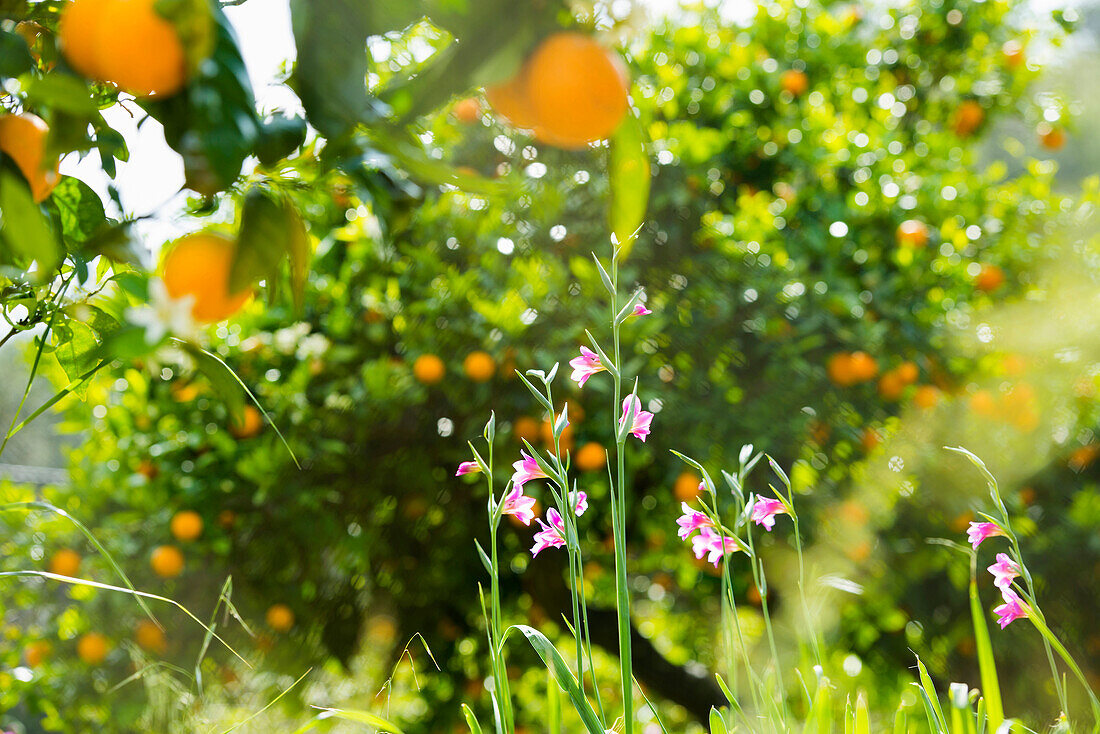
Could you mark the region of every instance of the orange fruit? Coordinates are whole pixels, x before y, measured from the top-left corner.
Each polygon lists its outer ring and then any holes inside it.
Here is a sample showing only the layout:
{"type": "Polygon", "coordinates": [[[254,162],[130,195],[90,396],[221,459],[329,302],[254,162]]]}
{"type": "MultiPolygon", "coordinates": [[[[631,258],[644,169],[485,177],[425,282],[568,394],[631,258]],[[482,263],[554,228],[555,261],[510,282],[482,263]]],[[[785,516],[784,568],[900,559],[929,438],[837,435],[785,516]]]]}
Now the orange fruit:
{"type": "Polygon", "coordinates": [[[849,357],[849,361],[848,365],[852,376],[855,382],[865,382],[871,380],[877,375],[878,367],[876,360],[864,351],[855,351],[849,357]]]}
{"type": "Polygon", "coordinates": [[[1068,461],[1070,467],[1077,471],[1081,471],[1093,463],[1100,454],[1100,444],[1090,444],[1092,445],[1082,446],[1077,448],[1070,453],[1068,461]]]}
{"type": "Polygon", "coordinates": [[[57,551],[52,555],[49,564],[49,572],[63,576],[74,577],[78,574],[82,559],[81,555],[73,550],[65,548],[57,551]]]}
{"type": "Polygon", "coordinates": [[[881,442],[881,435],[875,429],[868,427],[861,433],[861,445],[866,453],[871,453],[881,442]]]}
{"type": "MultiPolygon", "coordinates": [[[[563,430],[559,439],[559,446],[562,451],[572,451],[575,441],[575,430],[571,421],[563,430]]],[[[553,426],[552,421],[548,418],[541,423],[540,430],[541,437],[544,444],[548,449],[552,449],[554,443],[553,426]]]]}
{"type": "Polygon", "coordinates": [[[47,642],[43,640],[28,643],[24,649],[24,659],[27,666],[31,668],[35,668],[42,664],[52,651],[51,645],[47,642]]]}
{"type": "Polygon", "coordinates": [[[536,124],[536,118],[526,88],[526,66],[524,66],[515,77],[499,84],[486,86],[486,97],[496,113],[518,128],[533,129],[536,124]]]}
{"type": "Polygon", "coordinates": [[[975,132],[981,125],[984,119],[985,113],[980,103],[971,98],[960,103],[952,118],[952,127],[957,136],[966,137],[975,132]]]}
{"type": "Polygon", "coordinates": [[[428,353],[420,356],[416,359],[413,365],[413,373],[416,379],[424,384],[430,385],[439,383],[444,377],[446,369],[443,361],[435,354],[428,353]]]}
{"type": "Polygon", "coordinates": [[[287,632],[294,626],[295,616],[292,610],[287,605],[280,603],[270,606],[266,613],[266,621],[269,627],[278,632],[287,632]]]}
{"type": "Polygon", "coordinates": [[[919,369],[915,362],[907,361],[899,365],[895,370],[901,380],[907,384],[914,384],[919,378],[919,369]]]}
{"type": "Polygon", "coordinates": [[[880,396],[886,400],[895,401],[900,398],[906,386],[906,382],[898,370],[891,370],[883,375],[878,382],[878,391],[880,396]]]}
{"type": "Polygon", "coordinates": [[[603,446],[596,442],[589,442],[581,446],[574,456],[574,462],[578,469],[582,471],[596,471],[602,469],[606,466],[607,451],[603,446]]]}
{"type": "Polygon", "coordinates": [[[465,359],[463,365],[465,373],[469,379],[475,382],[485,382],[491,379],[494,374],[496,369],[496,365],[492,356],[483,351],[473,351],[465,359]]]}
{"type": "Polygon", "coordinates": [[[1041,145],[1047,150],[1056,151],[1061,149],[1065,145],[1066,139],[1066,135],[1064,129],[1060,127],[1056,127],[1046,123],[1039,125],[1038,131],[1041,145]]]}
{"type": "Polygon", "coordinates": [[[830,380],[837,386],[847,386],[853,384],[854,380],[850,354],[846,352],[839,352],[831,356],[827,363],[827,373],[830,380]]]}
{"type": "Polygon", "coordinates": [[[981,270],[975,279],[975,288],[984,292],[991,292],[999,288],[1005,281],[1005,276],[1003,270],[995,265],[987,264],[982,266],[981,270]]]}
{"type": "Polygon", "coordinates": [[[940,391],[935,387],[931,385],[920,385],[917,389],[913,397],[913,403],[918,407],[924,409],[932,408],[938,403],[940,396],[940,391]]]}
{"type": "Polygon", "coordinates": [[[699,476],[693,472],[689,471],[684,471],[676,478],[673,490],[675,498],[679,501],[684,502],[690,502],[696,499],[701,492],[700,487],[701,480],[699,476]]]}
{"type": "Polygon", "coordinates": [[[143,619],[136,625],[134,634],[135,640],[141,648],[151,653],[162,654],[167,647],[167,642],[163,631],[153,622],[147,619],[143,619]]]}
{"type": "Polygon", "coordinates": [[[1019,67],[1025,62],[1026,58],[1023,45],[1020,41],[1014,39],[1005,42],[1002,46],[1002,54],[1004,58],[1006,66],[1010,69],[1014,69],[1019,67]]]}
{"type": "Polygon", "coordinates": [[[137,469],[137,473],[141,474],[149,480],[155,479],[159,474],[159,467],[151,461],[146,459],[139,462],[137,469]]]}
{"type": "Polygon", "coordinates": [[[1018,354],[1008,354],[1004,356],[1002,363],[1005,374],[1012,376],[1019,376],[1026,372],[1028,368],[1027,362],[1025,358],[1018,354]]]}
{"type": "Polygon", "coordinates": [[[42,119],[30,113],[0,115],[0,152],[11,158],[29,184],[34,202],[41,202],[48,196],[59,180],[59,159],[48,161],[44,160],[46,144],[49,128],[42,119]]]}
{"type": "Polygon", "coordinates": [[[781,75],[780,82],[781,88],[785,91],[796,97],[800,96],[808,90],[809,86],[809,81],[805,72],[799,70],[791,69],[786,71],[781,75]]]}
{"type": "Polygon", "coordinates": [[[911,219],[902,222],[898,227],[896,233],[897,242],[901,246],[916,248],[922,248],[928,243],[929,237],[929,233],[927,225],[920,221],[911,219]]]}
{"type": "Polygon", "coordinates": [[[170,524],[170,532],[176,539],[182,542],[187,542],[195,540],[202,534],[204,526],[204,522],[201,516],[196,512],[189,510],[185,510],[177,513],[172,517],[170,524]]]}
{"type": "Polygon", "coordinates": [[[183,46],[174,25],[155,10],[155,0],[75,0],[63,13],[60,25],[60,41],[65,54],[72,67],[87,77],[115,84],[121,89],[137,96],[157,95],[166,96],[179,91],[186,79],[186,60],[183,46]]]}
{"type": "Polygon", "coordinates": [[[997,414],[998,409],[997,402],[993,395],[987,390],[976,390],[970,397],[968,403],[970,410],[979,415],[987,417],[992,417],[997,414]]]}
{"type": "Polygon", "coordinates": [[[150,561],[154,573],[163,578],[173,578],[178,576],[182,573],[184,566],[184,557],[181,551],[173,545],[162,545],[153,550],[150,561]]]}
{"type": "Polygon", "coordinates": [[[77,653],[79,658],[85,663],[89,665],[99,665],[106,659],[111,647],[105,636],[95,632],[90,632],[80,637],[77,642],[77,653]]]}
{"type": "Polygon", "coordinates": [[[474,97],[469,97],[461,100],[456,103],[453,108],[453,114],[458,121],[465,124],[472,124],[478,122],[481,116],[481,106],[478,100],[474,97]]]}
{"type": "Polygon", "coordinates": [[[260,433],[264,424],[263,414],[254,405],[246,405],[240,413],[231,416],[228,427],[230,434],[239,440],[254,437],[260,433]]]}
{"type": "Polygon", "coordinates": [[[513,430],[514,434],[518,440],[522,439],[532,443],[537,440],[539,432],[539,427],[538,423],[535,419],[528,416],[521,416],[513,422],[513,430]]]}
{"type": "Polygon", "coordinates": [[[207,323],[225,320],[241,309],[251,295],[251,288],[246,288],[236,293],[229,293],[229,277],[236,250],[236,243],[226,236],[213,233],[195,233],[175,241],[170,247],[162,263],[162,277],[169,295],[176,299],[191,295],[194,299],[192,313],[196,320],[207,323]]]}
{"type": "Polygon", "coordinates": [[[550,36],[542,42],[527,62],[523,79],[526,83],[526,95],[534,115],[536,136],[550,144],[565,148],[581,148],[589,143],[606,138],[616,129],[628,111],[628,76],[620,58],[589,36],[574,32],[560,32],[550,36]]]}

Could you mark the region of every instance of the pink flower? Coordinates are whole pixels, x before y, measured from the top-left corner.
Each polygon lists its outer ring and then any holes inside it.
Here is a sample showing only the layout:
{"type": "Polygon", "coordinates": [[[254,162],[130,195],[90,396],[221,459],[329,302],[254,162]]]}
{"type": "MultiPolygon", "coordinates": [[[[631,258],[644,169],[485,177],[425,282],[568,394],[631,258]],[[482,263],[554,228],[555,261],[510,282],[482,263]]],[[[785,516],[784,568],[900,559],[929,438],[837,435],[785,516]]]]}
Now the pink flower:
{"type": "Polygon", "coordinates": [[[1006,553],[998,553],[996,556],[996,562],[988,567],[988,571],[994,576],[994,585],[1003,591],[1010,589],[1013,579],[1020,575],[1020,567],[1006,553]]]}
{"type": "Polygon", "coordinates": [[[620,427],[625,422],[630,411],[631,401],[633,399],[634,408],[633,422],[630,433],[645,443],[647,437],[651,431],[651,424],[654,417],[653,413],[642,410],[641,400],[634,396],[627,396],[623,402],[623,414],[620,420],[620,427]]]}
{"type": "Polygon", "coordinates": [[[716,568],[719,561],[724,555],[738,551],[739,547],[736,540],[732,537],[728,536],[724,538],[709,527],[702,527],[699,534],[692,539],[693,550],[697,559],[701,559],[704,554],[708,554],[708,559],[716,568]]]}
{"type": "Polygon", "coordinates": [[[555,508],[549,508],[546,514],[549,525],[540,519],[536,520],[543,529],[534,536],[535,543],[531,550],[533,558],[542,550],[552,547],[560,547],[565,545],[564,532],[564,521],[555,508]]]}
{"type": "Polygon", "coordinates": [[[577,381],[579,386],[583,387],[588,378],[597,373],[607,369],[601,362],[598,355],[590,349],[582,346],[580,349],[581,356],[577,357],[570,361],[570,365],[573,369],[571,376],[572,380],[577,381]]]}
{"type": "Polygon", "coordinates": [[[536,479],[549,478],[539,466],[536,460],[521,450],[521,460],[512,464],[515,471],[512,477],[513,484],[518,489],[522,487],[526,482],[536,479]]]}
{"type": "Polygon", "coordinates": [[[1028,617],[1028,609],[1026,605],[1018,595],[1010,589],[1003,587],[1002,592],[1004,603],[993,610],[999,617],[998,622],[1002,630],[1015,619],[1028,617]]]}
{"type": "Polygon", "coordinates": [[[771,499],[758,497],[753,505],[751,519],[759,525],[763,525],[766,531],[771,531],[775,524],[775,515],[788,513],[782,502],[776,499],[771,499]]]}
{"type": "Polygon", "coordinates": [[[648,315],[653,312],[645,306],[644,303],[639,302],[635,307],[632,313],[633,316],[641,316],[648,315]]]}
{"type": "Polygon", "coordinates": [[[575,493],[570,493],[570,499],[573,503],[576,516],[582,516],[587,511],[588,507],[587,494],[581,490],[575,493]]]}
{"type": "Polygon", "coordinates": [[[482,471],[476,461],[461,462],[455,474],[456,477],[471,473],[476,473],[482,471]]]}
{"type": "Polygon", "coordinates": [[[525,525],[529,525],[534,517],[533,507],[535,504],[536,500],[523,494],[521,487],[516,486],[506,497],[502,506],[502,514],[509,514],[514,516],[518,519],[525,525]]]}
{"type": "Polygon", "coordinates": [[[1006,536],[1005,532],[998,524],[991,522],[971,522],[968,529],[968,540],[976,550],[982,542],[991,537],[996,536],[1006,536]]]}
{"type": "Polygon", "coordinates": [[[713,523],[706,514],[692,509],[686,502],[682,502],[682,507],[683,515],[677,519],[677,524],[681,527],[677,534],[681,539],[686,540],[695,531],[700,529],[713,527],[713,523]]]}

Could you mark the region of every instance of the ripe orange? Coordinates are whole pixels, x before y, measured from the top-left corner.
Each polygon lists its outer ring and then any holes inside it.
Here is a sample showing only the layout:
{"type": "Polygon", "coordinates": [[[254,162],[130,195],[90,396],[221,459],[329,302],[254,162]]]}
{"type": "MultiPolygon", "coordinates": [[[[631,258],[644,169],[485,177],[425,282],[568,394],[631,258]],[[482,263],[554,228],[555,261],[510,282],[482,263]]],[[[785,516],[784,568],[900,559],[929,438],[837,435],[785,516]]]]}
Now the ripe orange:
{"type": "Polygon", "coordinates": [[[240,310],[251,295],[251,289],[247,288],[235,293],[229,293],[229,277],[236,250],[236,243],[226,236],[213,233],[196,233],[181,238],[172,244],[162,263],[162,278],[170,296],[177,299],[187,296],[194,296],[192,315],[197,321],[210,323],[225,320],[240,310]]]}
{"type": "Polygon", "coordinates": [[[975,279],[975,288],[984,292],[991,292],[999,288],[1005,281],[1005,276],[1003,270],[995,265],[987,264],[982,266],[981,270],[975,279]]]}
{"type": "Polygon", "coordinates": [[[34,202],[41,202],[48,196],[59,180],[59,159],[48,161],[44,160],[46,143],[49,128],[42,119],[30,113],[0,115],[0,152],[12,159],[29,184],[34,202]]]}
{"type": "Polygon", "coordinates": [[[499,84],[491,85],[486,88],[486,97],[496,113],[504,118],[517,128],[532,129],[536,126],[536,118],[526,88],[526,73],[527,69],[526,64],[515,77],[499,84]]]}
{"type": "Polygon", "coordinates": [[[997,413],[998,408],[996,400],[992,394],[987,390],[976,390],[970,397],[968,403],[970,410],[975,413],[987,417],[992,417],[997,413]]]}
{"type": "Polygon", "coordinates": [[[155,10],[155,0],[75,0],[62,15],[60,27],[61,46],[71,65],[87,77],[111,83],[136,96],[158,95],[167,96],[179,90],[186,80],[186,60],[183,46],[173,24],[155,10]]]}
{"type": "Polygon", "coordinates": [[[1047,150],[1056,151],[1061,149],[1065,145],[1066,139],[1066,135],[1063,128],[1053,126],[1047,123],[1041,123],[1038,128],[1041,145],[1047,150]]]}
{"type": "Polygon", "coordinates": [[[864,351],[857,351],[850,354],[848,364],[852,377],[855,382],[865,382],[871,380],[877,375],[878,367],[876,360],[864,351]]]}
{"type": "Polygon", "coordinates": [[[152,552],[150,560],[153,571],[162,578],[173,578],[178,576],[182,573],[184,566],[184,557],[181,551],[173,545],[163,545],[158,547],[152,552]]]}
{"type": "Polygon", "coordinates": [[[1014,69],[1019,67],[1025,62],[1026,58],[1023,45],[1017,40],[1013,39],[1005,42],[1002,46],[1002,54],[1004,58],[1006,66],[1010,69],[1014,69]]]}
{"type": "Polygon", "coordinates": [[[880,396],[884,399],[891,401],[895,401],[900,398],[906,386],[906,382],[898,370],[891,370],[883,375],[878,382],[878,391],[880,396]]]}
{"type": "Polygon", "coordinates": [[[228,428],[231,435],[240,440],[251,438],[259,434],[263,428],[264,422],[262,413],[253,405],[246,405],[240,413],[231,416],[228,428]]]}
{"type": "Polygon", "coordinates": [[[615,130],[628,111],[628,75],[619,57],[588,36],[574,32],[560,32],[546,38],[528,60],[523,77],[526,84],[526,95],[534,115],[534,128],[537,136],[550,144],[565,148],[581,148],[594,141],[606,138],[615,130]]]}
{"type": "Polygon", "coordinates": [[[913,402],[918,408],[927,409],[933,407],[938,403],[940,396],[940,391],[935,387],[931,385],[920,385],[917,389],[913,397],[913,402]]]}
{"type": "Polygon", "coordinates": [[[523,439],[532,443],[537,440],[539,432],[539,427],[538,423],[535,419],[528,416],[521,416],[513,422],[513,432],[517,439],[523,439]]]}
{"type": "Polygon", "coordinates": [[[269,627],[278,632],[287,632],[294,626],[295,616],[292,610],[287,605],[280,603],[270,606],[266,613],[266,621],[269,627]]]}
{"type": "Polygon", "coordinates": [[[204,526],[204,522],[201,516],[196,512],[189,510],[185,510],[177,513],[172,517],[170,524],[170,532],[176,539],[182,542],[188,542],[197,539],[202,533],[204,526]]]}
{"type": "Polygon", "coordinates": [[[928,243],[929,237],[929,231],[926,224],[918,220],[914,220],[910,219],[902,222],[897,229],[896,234],[897,241],[900,246],[916,248],[922,248],[928,243]]]}
{"type": "Polygon", "coordinates": [[[469,97],[461,100],[456,103],[453,108],[453,114],[458,121],[465,124],[472,124],[478,122],[481,116],[481,107],[479,101],[474,97],[469,97]]]}
{"type": "Polygon", "coordinates": [[[428,353],[420,356],[416,359],[413,365],[413,372],[416,379],[422,383],[429,385],[438,383],[443,379],[446,369],[442,360],[434,354],[428,353]]]}
{"type": "Polygon", "coordinates": [[[1080,471],[1086,468],[1093,463],[1100,454],[1100,444],[1091,444],[1086,446],[1082,446],[1075,449],[1070,453],[1068,461],[1070,467],[1076,471],[1080,471]]]}
{"type": "Polygon", "coordinates": [[[596,471],[602,469],[606,466],[607,451],[603,446],[596,442],[589,442],[581,446],[574,456],[574,462],[578,469],[582,471],[596,471]]]}
{"type": "Polygon", "coordinates": [[[784,72],[780,79],[780,83],[783,90],[796,97],[800,96],[808,90],[809,86],[809,80],[805,72],[799,70],[791,69],[784,72]]]}
{"type": "Polygon", "coordinates": [[[111,647],[106,637],[96,632],[91,632],[80,637],[77,643],[77,653],[79,658],[85,663],[89,665],[99,665],[106,659],[111,647]]]}
{"type": "Polygon", "coordinates": [[[897,367],[896,371],[901,380],[908,384],[914,384],[919,378],[919,368],[913,361],[906,361],[897,367]]]}
{"type": "Polygon", "coordinates": [[[151,480],[155,479],[159,474],[159,467],[151,461],[147,459],[140,461],[137,468],[137,473],[143,475],[146,479],[151,480]]]}
{"type": "Polygon", "coordinates": [[[958,137],[967,137],[976,131],[981,125],[984,119],[985,113],[980,103],[971,98],[960,103],[952,118],[952,128],[958,137]]]}
{"type": "Polygon", "coordinates": [[[59,550],[54,553],[49,562],[49,571],[54,574],[71,577],[75,577],[79,571],[82,560],[81,555],[73,550],[65,548],[59,550]]]}
{"type": "Polygon", "coordinates": [[[684,471],[679,475],[675,481],[673,490],[675,498],[679,501],[684,502],[690,502],[696,499],[700,493],[700,486],[701,480],[698,475],[690,471],[684,471]]]}
{"type": "Polygon", "coordinates": [[[167,649],[167,641],[163,631],[153,622],[147,619],[143,619],[135,626],[135,640],[140,647],[149,652],[157,654],[161,654],[167,649]]]}
{"type": "Polygon", "coordinates": [[[35,668],[42,664],[52,651],[51,645],[47,642],[43,640],[28,643],[24,649],[24,659],[27,666],[31,668],[35,668]]]}
{"type": "Polygon", "coordinates": [[[861,445],[866,453],[871,453],[881,442],[881,436],[878,431],[869,427],[864,429],[861,435],[861,445]]]}
{"type": "Polygon", "coordinates": [[[465,373],[469,379],[475,382],[485,382],[491,379],[494,374],[496,369],[496,365],[492,356],[483,351],[473,351],[465,359],[463,364],[465,373]]]}
{"type": "Polygon", "coordinates": [[[847,386],[854,383],[851,365],[851,355],[846,352],[840,352],[832,355],[827,362],[827,373],[830,380],[837,386],[847,386]]]}

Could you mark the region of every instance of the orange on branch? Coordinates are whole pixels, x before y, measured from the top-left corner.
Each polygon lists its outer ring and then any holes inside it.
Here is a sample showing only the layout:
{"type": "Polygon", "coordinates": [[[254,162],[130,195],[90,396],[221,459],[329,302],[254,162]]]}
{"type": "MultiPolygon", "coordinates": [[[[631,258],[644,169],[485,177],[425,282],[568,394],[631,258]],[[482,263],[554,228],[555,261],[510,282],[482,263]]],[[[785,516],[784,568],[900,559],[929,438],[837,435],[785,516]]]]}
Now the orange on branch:
{"type": "Polygon", "coordinates": [[[486,87],[486,98],[496,113],[505,119],[515,127],[525,129],[533,129],[536,124],[536,117],[527,93],[526,80],[526,67],[523,67],[516,76],[502,83],[486,87]]]}
{"type": "Polygon", "coordinates": [[[458,101],[454,106],[452,110],[455,117],[459,122],[466,124],[472,124],[480,120],[481,114],[481,105],[477,98],[473,97],[469,97],[458,101]]]}
{"type": "Polygon", "coordinates": [[[57,551],[52,555],[49,564],[49,571],[54,574],[71,577],[75,577],[79,572],[82,559],[81,555],[72,549],[65,548],[57,551]]]}
{"type": "Polygon", "coordinates": [[[49,656],[52,651],[51,645],[47,642],[43,640],[39,640],[26,645],[23,652],[25,664],[31,668],[35,668],[41,665],[49,656]]]}
{"type": "Polygon", "coordinates": [[[879,380],[878,385],[878,393],[884,399],[891,401],[895,401],[899,399],[903,393],[907,384],[901,373],[897,370],[891,370],[883,375],[879,380]]]}
{"type": "Polygon", "coordinates": [[[684,471],[679,475],[675,481],[673,491],[677,500],[683,502],[690,502],[694,500],[699,496],[701,479],[698,475],[690,471],[684,471]]]}
{"type": "Polygon", "coordinates": [[[975,100],[969,99],[960,103],[952,118],[951,125],[955,133],[960,137],[967,137],[974,133],[981,125],[984,120],[985,112],[981,104],[975,100]]]}
{"type": "Polygon", "coordinates": [[[1066,140],[1066,134],[1063,128],[1051,125],[1047,123],[1042,123],[1038,128],[1038,132],[1041,145],[1046,149],[1052,151],[1057,151],[1064,147],[1066,140]]]}
{"type": "Polygon", "coordinates": [[[269,627],[278,632],[284,633],[289,631],[294,626],[295,616],[292,610],[287,605],[280,603],[270,606],[266,613],[266,621],[269,627]]]}
{"type": "Polygon", "coordinates": [[[172,244],[162,263],[162,277],[169,295],[176,299],[191,295],[194,299],[192,314],[197,321],[209,323],[225,320],[241,309],[251,295],[251,289],[247,288],[235,293],[229,291],[230,272],[236,253],[236,242],[223,235],[212,233],[197,233],[183,237],[172,244]]]}
{"type": "Polygon", "coordinates": [[[176,539],[182,542],[187,542],[192,541],[201,536],[204,528],[204,522],[201,516],[197,512],[190,510],[186,510],[176,513],[172,518],[170,524],[170,532],[176,539]]]}
{"type": "Polygon", "coordinates": [[[427,385],[431,385],[439,383],[444,377],[446,370],[444,362],[435,354],[428,353],[420,356],[414,361],[413,368],[414,377],[420,382],[427,385]]]}
{"type": "Polygon", "coordinates": [[[914,384],[919,378],[919,369],[916,363],[912,361],[907,361],[896,367],[896,373],[903,382],[907,384],[914,384]]]}
{"type": "Polygon", "coordinates": [[[119,0],[74,0],[62,12],[59,24],[59,43],[62,51],[70,66],[84,76],[93,79],[102,79],[102,74],[99,59],[99,40],[107,9],[119,0]]]}
{"type": "Polygon", "coordinates": [[[998,406],[995,397],[987,390],[976,390],[970,397],[968,403],[970,410],[976,414],[986,417],[992,417],[996,415],[998,411],[998,406]]]}
{"type": "Polygon", "coordinates": [[[574,462],[578,469],[582,471],[595,471],[603,469],[606,465],[607,451],[603,446],[596,442],[589,442],[581,446],[574,456],[574,462]]]}
{"type": "Polygon", "coordinates": [[[1010,69],[1015,69],[1022,65],[1026,60],[1025,50],[1023,44],[1017,40],[1013,39],[1005,42],[1002,46],[1002,54],[1004,58],[1006,67],[1010,69]]]}
{"type": "Polygon", "coordinates": [[[79,658],[86,664],[95,666],[101,664],[106,658],[110,651],[111,647],[106,637],[101,634],[94,632],[90,632],[79,638],[77,642],[77,653],[79,658]]]}
{"type": "Polygon", "coordinates": [[[995,265],[987,264],[982,266],[980,271],[975,280],[975,288],[984,292],[991,292],[999,288],[1005,281],[1005,275],[1002,269],[995,265]]]}
{"type": "Polygon", "coordinates": [[[59,160],[45,161],[46,142],[50,129],[42,119],[30,113],[0,115],[0,153],[12,159],[29,184],[34,201],[40,202],[47,198],[59,179],[59,160]]]}
{"type": "Polygon", "coordinates": [[[534,113],[536,136],[553,145],[565,148],[581,148],[589,143],[606,138],[616,129],[628,111],[628,75],[619,57],[589,36],[574,32],[559,32],[545,39],[528,61],[525,76],[527,97],[534,113]]]}
{"type": "Polygon", "coordinates": [[[259,434],[263,428],[264,422],[262,413],[254,405],[246,405],[239,414],[231,415],[228,427],[230,434],[239,440],[251,438],[259,434]]]}
{"type": "Polygon", "coordinates": [[[929,231],[926,224],[918,220],[911,219],[902,222],[898,227],[896,233],[896,238],[899,245],[914,248],[922,248],[927,245],[929,238],[929,231]]]}
{"type": "Polygon", "coordinates": [[[801,96],[809,89],[809,79],[805,72],[795,69],[791,69],[784,72],[780,79],[780,84],[783,90],[795,97],[801,96]]]}
{"type": "Polygon", "coordinates": [[[149,560],[154,573],[163,578],[173,578],[179,576],[184,568],[184,557],[181,551],[173,545],[162,545],[154,549],[149,560]]]}
{"type": "Polygon", "coordinates": [[[854,382],[865,382],[874,378],[878,372],[878,368],[877,361],[864,351],[857,351],[850,354],[848,365],[851,372],[851,376],[854,382]]]}
{"type": "Polygon", "coordinates": [[[495,373],[496,369],[496,365],[493,357],[486,352],[482,351],[473,351],[465,359],[463,365],[465,373],[469,379],[475,382],[485,382],[491,379],[495,373]]]}
{"type": "Polygon", "coordinates": [[[918,407],[922,409],[928,409],[933,407],[939,402],[940,396],[940,390],[932,385],[920,385],[917,389],[913,396],[913,403],[918,407]]]}
{"type": "Polygon", "coordinates": [[[163,630],[150,620],[144,619],[136,624],[134,636],[135,640],[140,647],[148,652],[157,654],[161,654],[167,649],[167,642],[163,630]]]}
{"type": "Polygon", "coordinates": [[[539,432],[539,427],[538,423],[535,419],[528,416],[521,416],[513,422],[513,430],[514,434],[518,440],[525,440],[532,443],[537,440],[539,432]]]}

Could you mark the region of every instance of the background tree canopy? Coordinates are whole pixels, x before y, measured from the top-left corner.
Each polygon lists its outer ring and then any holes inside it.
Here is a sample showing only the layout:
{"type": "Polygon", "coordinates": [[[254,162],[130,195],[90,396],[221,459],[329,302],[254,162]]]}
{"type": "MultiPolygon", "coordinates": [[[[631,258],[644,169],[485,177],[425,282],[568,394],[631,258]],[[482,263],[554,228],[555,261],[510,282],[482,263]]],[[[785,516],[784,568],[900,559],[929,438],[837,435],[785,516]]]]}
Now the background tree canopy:
{"type": "MultiPolygon", "coordinates": [[[[154,351],[123,314],[148,288],[127,217],[109,219],[96,193],[65,176],[44,208],[3,206],[6,300],[19,287],[25,331],[51,326],[44,371],[85,400],[64,402],[64,430],[77,435],[66,486],[0,485],[3,502],[43,497],[84,521],[125,564],[137,587],[168,595],[194,610],[211,609],[231,575],[233,604],[259,635],[224,626],[230,643],[263,656],[270,678],[250,674],[248,687],[275,693],[314,664],[332,693],[369,700],[414,633],[423,634],[441,670],[416,651],[420,691],[395,698],[406,731],[445,732],[462,720],[459,701],[491,719],[476,582],[485,575],[471,540],[483,525],[483,485],[452,476],[491,410],[496,414],[500,456],[550,441],[550,427],[514,373],[567,361],[603,313],[588,295],[603,288],[591,255],[649,204],[621,277],[643,288],[652,316],[624,326],[629,371],[650,376],[648,407],[661,429],[635,448],[628,556],[640,656],[637,676],[668,719],[686,727],[722,700],[716,686],[719,578],[675,537],[675,517],[700,480],[668,451],[685,451],[714,469],[733,466],[741,444],[752,443],[788,467],[807,512],[814,606],[853,690],[868,685],[873,710],[891,711],[909,680],[912,648],[936,675],[978,682],[963,560],[925,538],[962,538],[984,481],[940,446],[967,445],[1003,477],[1010,509],[1028,536],[1050,615],[1096,673],[1100,641],[1092,623],[1100,597],[1100,497],[1095,470],[1099,345],[1094,333],[1096,179],[1059,191],[1048,136],[1072,123],[1060,98],[1037,90],[1031,47],[1060,42],[1070,27],[1023,29],[1005,1],[916,0],[892,8],[802,1],[765,3],[743,23],[708,8],[685,9],[653,29],[630,24],[599,4],[579,21],[619,38],[631,72],[632,115],[610,144],[560,151],[507,126],[478,90],[508,77],[536,42],[571,17],[559,3],[374,3],[369,10],[332,0],[292,4],[298,59],[289,80],[307,116],[259,115],[231,28],[219,8],[203,33],[217,63],[200,67],[180,94],[143,106],[185,161],[194,224],[240,232],[234,282],[265,281],[265,296],[209,333],[207,344],[257,396],[279,436],[206,353],[154,351]],[[13,275],[46,252],[81,284],[95,272],[116,285],[69,304],[48,283],[13,275]],[[183,549],[183,575],[166,581],[145,560],[164,544],[183,549]],[[62,245],[20,250],[16,241],[40,225],[62,231],[62,245]],[[201,536],[182,543],[169,524],[181,510],[199,513],[201,536]],[[978,144],[1000,124],[1034,137],[985,148],[978,144]],[[285,625],[272,605],[292,611],[285,625]]],[[[146,655],[189,669],[204,630],[178,625],[160,651],[125,645],[143,615],[131,598],[43,583],[5,585],[0,608],[12,645],[0,648],[3,668],[26,662],[28,645],[50,641],[49,675],[15,679],[0,669],[0,711],[51,730],[145,731],[172,718],[171,674],[113,688],[146,655]],[[95,671],[60,651],[94,628],[116,648],[95,671]]],[[[98,111],[116,101],[118,89],[48,72],[61,3],[48,0],[24,10],[43,30],[30,68],[2,70],[23,82],[20,104],[51,119],[50,145],[61,151],[97,149],[107,171],[127,154],[98,111]]],[[[609,387],[566,391],[571,423],[565,438],[597,519],[585,525],[596,642],[614,651],[614,591],[604,450],[614,438],[592,418],[613,403],[609,387]]],[[[560,557],[529,558],[530,531],[510,525],[503,536],[506,604],[560,634],[566,601],[560,557]]],[[[77,548],[89,578],[110,579],[108,564],[58,519],[0,514],[0,571],[45,564],[58,548],[77,548]]],[[[1046,716],[1054,696],[1028,672],[1044,664],[1037,642],[1008,633],[996,652],[1012,674],[1001,684],[1023,713],[1046,716]]],[[[791,628],[793,549],[769,536],[771,608],[791,628]]],[[[542,675],[515,653],[526,726],[540,730],[542,675]]],[[[243,697],[233,656],[213,649],[199,663],[204,677],[243,697]]],[[[746,569],[733,579],[754,644],[761,644],[759,600],[746,569]]],[[[291,711],[308,697],[296,689],[281,702],[291,711]]]]}

